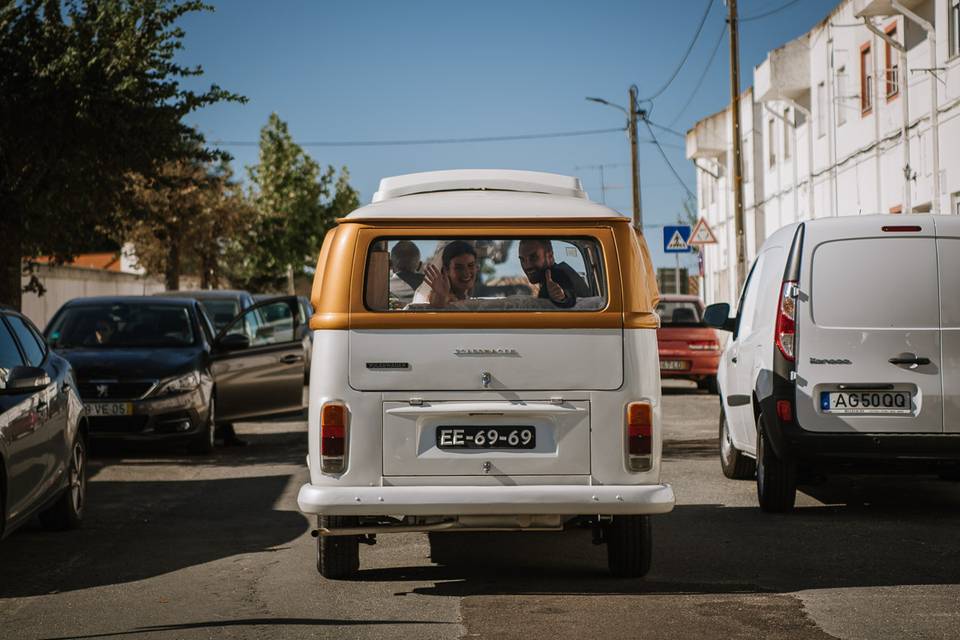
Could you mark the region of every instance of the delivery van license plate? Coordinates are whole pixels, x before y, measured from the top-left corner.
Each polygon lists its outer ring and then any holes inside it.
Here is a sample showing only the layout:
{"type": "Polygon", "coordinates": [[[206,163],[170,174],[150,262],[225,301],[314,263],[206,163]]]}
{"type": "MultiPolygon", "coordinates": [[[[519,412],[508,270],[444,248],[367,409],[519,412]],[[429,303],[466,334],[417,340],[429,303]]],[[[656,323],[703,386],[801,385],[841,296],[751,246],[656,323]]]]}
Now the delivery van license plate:
{"type": "Polygon", "coordinates": [[[848,391],[822,391],[819,399],[822,413],[841,414],[912,414],[911,394],[907,391],[887,391],[863,389],[848,391]]]}
{"type": "Polygon", "coordinates": [[[439,426],[436,431],[436,446],[440,449],[534,449],[536,445],[536,432],[535,427],[529,426],[439,426]]]}
{"type": "Polygon", "coordinates": [[[87,416],[131,416],[133,412],[131,403],[87,403],[83,406],[87,416]]]}

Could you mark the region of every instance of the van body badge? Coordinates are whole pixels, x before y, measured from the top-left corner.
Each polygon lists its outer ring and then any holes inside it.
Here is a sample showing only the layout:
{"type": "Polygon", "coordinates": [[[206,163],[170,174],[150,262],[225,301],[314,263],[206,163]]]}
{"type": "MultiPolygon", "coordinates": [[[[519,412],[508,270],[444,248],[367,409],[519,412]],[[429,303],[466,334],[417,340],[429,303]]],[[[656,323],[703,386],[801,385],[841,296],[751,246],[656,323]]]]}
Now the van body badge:
{"type": "Polygon", "coordinates": [[[410,369],[410,364],[407,362],[366,362],[366,369],[377,370],[406,370],[410,369]]]}
{"type": "Polygon", "coordinates": [[[519,357],[518,351],[513,348],[456,348],[453,355],[460,356],[494,356],[519,357]]]}
{"type": "Polygon", "coordinates": [[[842,359],[820,358],[810,357],[809,360],[810,364],[817,365],[852,365],[853,363],[848,359],[842,359]]]}

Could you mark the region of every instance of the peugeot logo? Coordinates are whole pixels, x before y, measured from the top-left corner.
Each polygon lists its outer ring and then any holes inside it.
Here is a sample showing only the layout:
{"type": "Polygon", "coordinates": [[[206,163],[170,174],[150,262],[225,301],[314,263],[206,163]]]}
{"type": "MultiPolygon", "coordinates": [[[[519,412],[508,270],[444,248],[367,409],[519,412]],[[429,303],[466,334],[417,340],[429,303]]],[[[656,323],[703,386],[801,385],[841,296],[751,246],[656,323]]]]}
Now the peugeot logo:
{"type": "Polygon", "coordinates": [[[109,388],[108,384],[97,384],[96,389],[99,397],[104,398],[108,396],[109,388]]]}

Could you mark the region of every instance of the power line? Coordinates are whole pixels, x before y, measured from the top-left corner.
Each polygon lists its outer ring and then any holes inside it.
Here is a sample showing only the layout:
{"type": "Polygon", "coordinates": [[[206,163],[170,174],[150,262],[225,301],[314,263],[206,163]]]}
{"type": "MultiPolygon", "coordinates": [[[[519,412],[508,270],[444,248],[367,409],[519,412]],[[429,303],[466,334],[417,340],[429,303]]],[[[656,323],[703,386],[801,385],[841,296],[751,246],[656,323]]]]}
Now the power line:
{"type": "MultiPolygon", "coordinates": [[[[459,138],[414,139],[402,140],[343,141],[312,141],[297,143],[300,147],[356,147],[379,146],[403,146],[441,144],[450,144],[490,142],[558,138],[595,135],[626,131],[625,127],[574,131],[498,136],[459,138]]],[[[217,140],[212,144],[226,146],[259,146],[260,141],[231,141],[217,140]]]]}
{"type": "Polygon", "coordinates": [[[801,1],[799,0],[790,0],[779,7],[753,16],[743,17],[739,18],[739,23],[762,19],[780,12],[801,1]]]}
{"type": "Polygon", "coordinates": [[[645,120],[649,125],[666,132],[682,138],[686,137],[684,133],[675,130],[667,126],[657,124],[653,122],[648,119],[645,120]]]}
{"type": "Polygon", "coordinates": [[[652,128],[647,120],[645,118],[643,121],[646,125],[655,145],[659,151],[663,159],[677,180],[686,192],[689,198],[695,200],[696,197],[683,180],[670,161],[664,150],[656,138],[652,128]]]}
{"type": "Polygon", "coordinates": [[[676,78],[686,62],[695,45],[705,23],[713,4],[714,0],[709,0],[703,15],[691,41],[686,51],[672,74],[663,86],[655,93],[641,100],[641,102],[652,100],[662,94],[672,83],[676,78]]]}
{"type": "Polygon", "coordinates": [[[672,127],[677,123],[690,105],[702,86],[705,79],[715,59],[727,31],[726,23],[721,31],[706,65],[701,75],[695,84],[694,88],[689,97],[672,121],[670,122],[669,126],[672,127]]]}

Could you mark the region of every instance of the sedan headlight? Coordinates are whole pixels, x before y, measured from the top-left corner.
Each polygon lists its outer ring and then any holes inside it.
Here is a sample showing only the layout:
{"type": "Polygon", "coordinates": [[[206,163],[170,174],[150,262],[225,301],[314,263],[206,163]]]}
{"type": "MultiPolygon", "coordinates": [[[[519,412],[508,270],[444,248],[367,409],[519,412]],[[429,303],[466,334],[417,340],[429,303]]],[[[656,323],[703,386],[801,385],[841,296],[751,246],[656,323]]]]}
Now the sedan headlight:
{"type": "Polygon", "coordinates": [[[198,371],[192,371],[190,372],[161,382],[157,389],[152,395],[157,396],[169,395],[183,393],[195,390],[200,386],[201,379],[198,371]]]}

